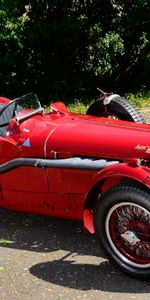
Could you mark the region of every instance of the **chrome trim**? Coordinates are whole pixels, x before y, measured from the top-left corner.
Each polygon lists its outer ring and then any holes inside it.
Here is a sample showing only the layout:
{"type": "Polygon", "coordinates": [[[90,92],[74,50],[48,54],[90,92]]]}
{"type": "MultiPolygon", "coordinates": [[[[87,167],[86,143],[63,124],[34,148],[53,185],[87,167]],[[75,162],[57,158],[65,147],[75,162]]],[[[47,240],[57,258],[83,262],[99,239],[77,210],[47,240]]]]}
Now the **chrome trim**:
{"type": "Polygon", "coordinates": [[[19,116],[15,117],[16,124],[17,123],[20,121],[25,119],[29,117],[38,114],[36,113],[40,113],[43,112],[43,108],[41,107],[39,108],[38,109],[28,113],[21,116],[19,116]]]}

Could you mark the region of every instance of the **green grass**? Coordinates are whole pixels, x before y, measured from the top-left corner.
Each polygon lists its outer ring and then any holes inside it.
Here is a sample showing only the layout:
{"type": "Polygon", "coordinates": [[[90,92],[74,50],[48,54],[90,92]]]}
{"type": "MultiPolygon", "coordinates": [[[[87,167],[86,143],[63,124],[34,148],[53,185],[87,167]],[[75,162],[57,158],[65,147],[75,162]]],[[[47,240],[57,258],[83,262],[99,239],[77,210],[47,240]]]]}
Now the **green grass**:
{"type": "Polygon", "coordinates": [[[70,104],[67,106],[69,111],[76,113],[83,114],[85,114],[89,107],[92,103],[92,102],[91,100],[88,104],[87,102],[86,104],[78,100],[74,100],[76,101],[72,104],[70,104]]]}
{"type": "Polygon", "coordinates": [[[150,91],[142,91],[135,93],[131,93],[125,94],[125,98],[132,102],[133,103],[139,108],[150,108],[150,91]]]}
{"type": "Polygon", "coordinates": [[[11,244],[14,242],[8,238],[6,239],[0,239],[0,246],[3,245],[1,246],[6,246],[11,244]]]}
{"type": "Polygon", "coordinates": [[[0,266],[0,274],[2,272],[6,272],[10,270],[10,267],[8,266],[0,266]]]}

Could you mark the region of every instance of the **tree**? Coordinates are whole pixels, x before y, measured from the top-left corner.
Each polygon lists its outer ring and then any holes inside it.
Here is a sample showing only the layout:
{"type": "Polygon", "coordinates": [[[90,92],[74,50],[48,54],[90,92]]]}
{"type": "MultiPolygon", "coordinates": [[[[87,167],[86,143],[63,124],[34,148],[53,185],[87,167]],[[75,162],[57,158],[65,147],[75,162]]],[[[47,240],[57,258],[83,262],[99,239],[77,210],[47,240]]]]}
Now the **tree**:
{"type": "Polygon", "coordinates": [[[0,45],[1,57],[0,61],[1,79],[1,91],[4,95],[13,97],[32,90],[36,92],[45,99],[49,99],[50,96],[57,98],[64,97],[79,97],[88,95],[89,98],[98,84],[104,88],[111,89],[125,89],[134,88],[149,84],[148,80],[150,71],[150,4],[145,0],[126,0],[122,1],[106,0],[65,0],[41,0],[21,1],[2,0],[0,6],[0,23],[1,27],[0,40],[0,45]]]}

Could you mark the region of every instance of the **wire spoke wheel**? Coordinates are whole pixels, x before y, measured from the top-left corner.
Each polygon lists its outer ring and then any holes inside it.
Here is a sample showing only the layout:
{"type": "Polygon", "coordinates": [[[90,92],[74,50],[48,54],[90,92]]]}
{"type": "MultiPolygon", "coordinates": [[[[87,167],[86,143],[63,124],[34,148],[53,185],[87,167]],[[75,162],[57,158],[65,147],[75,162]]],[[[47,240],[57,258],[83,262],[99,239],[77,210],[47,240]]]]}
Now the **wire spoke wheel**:
{"type": "Polygon", "coordinates": [[[107,216],[106,221],[106,231],[107,237],[113,249],[116,253],[123,260],[132,266],[144,268],[150,268],[150,214],[147,210],[140,206],[136,204],[130,203],[121,203],[112,207],[107,216]]]}
{"type": "Polygon", "coordinates": [[[116,186],[112,187],[102,194],[96,207],[95,212],[94,225],[96,234],[105,253],[108,257],[120,270],[129,275],[138,278],[146,280],[150,280],[150,193],[149,189],[136,182],[132,181],[122,182],[116,186]]]}

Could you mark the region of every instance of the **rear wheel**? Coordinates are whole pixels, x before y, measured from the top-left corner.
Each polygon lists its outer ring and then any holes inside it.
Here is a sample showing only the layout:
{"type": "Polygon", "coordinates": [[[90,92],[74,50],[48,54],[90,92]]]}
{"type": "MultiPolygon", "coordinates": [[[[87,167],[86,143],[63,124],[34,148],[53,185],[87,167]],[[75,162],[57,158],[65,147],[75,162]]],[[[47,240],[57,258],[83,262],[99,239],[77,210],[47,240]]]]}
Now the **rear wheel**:
{"type": "Polygon", "coordinates": [[[122,271],[132,276],[143,279],[149,279],[150,275],[150,195],[147,190],[143,190],[138,186],[131,183],[124,183],[110,189],[101,197],[95,213],[95,231],[107,255],[122,271]]]}
{"type": "Polygon", "coordinates": [[[119,96],[117,96],[113,98],[109,104],[105,105],[103,104],[103,100],[101,99],[99,99],[91,105],[87,111],[87,114],[90,115],[96,116],[109,118],[118,119],[122,120],[127,121],[135,122],[143,124],[144,122],[144,120],[142,116],[136,107],[131,103],[124,99],[119,96]]]}

